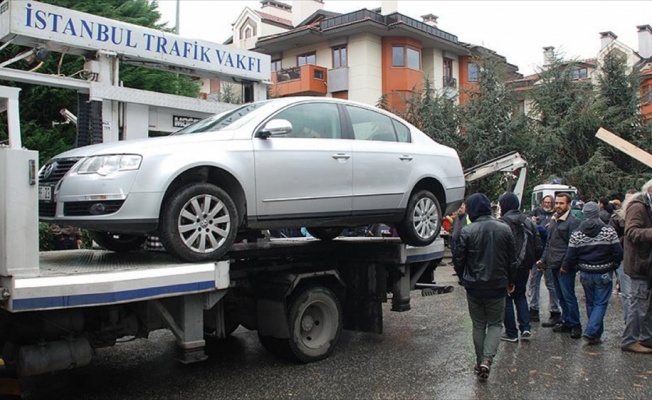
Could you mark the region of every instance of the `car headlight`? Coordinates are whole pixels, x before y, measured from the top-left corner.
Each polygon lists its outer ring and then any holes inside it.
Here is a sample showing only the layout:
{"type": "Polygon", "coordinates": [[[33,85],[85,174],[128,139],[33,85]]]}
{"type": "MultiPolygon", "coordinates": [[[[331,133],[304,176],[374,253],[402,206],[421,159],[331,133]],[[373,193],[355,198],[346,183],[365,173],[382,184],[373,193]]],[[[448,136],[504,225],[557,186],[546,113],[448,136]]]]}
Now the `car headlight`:
{"type": "Polygon", "coordinates": [[[139,155],[126,155],[106,155],[89,157],[82,162],[77,170],[77,174],[97,174],[105,176],[118,171],[126,171],[139,169],[143,157],[139,155]]]}

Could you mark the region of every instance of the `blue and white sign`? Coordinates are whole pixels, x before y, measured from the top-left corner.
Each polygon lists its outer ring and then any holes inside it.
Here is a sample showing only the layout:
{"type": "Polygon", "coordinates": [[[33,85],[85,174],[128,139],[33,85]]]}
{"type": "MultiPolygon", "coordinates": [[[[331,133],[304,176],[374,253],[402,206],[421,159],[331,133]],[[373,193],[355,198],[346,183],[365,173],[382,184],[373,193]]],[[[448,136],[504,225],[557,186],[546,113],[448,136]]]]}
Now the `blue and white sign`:
{"type": "MultiPolygon", "coordinates": [[[[125,59],[142,62],[159,62],[167,65],[179,67],[179,72],[196,73],[200,76],[225,75],[256,81],[266,81],[270,79],[271,69],[271,56],[200,40],[189,39],[170,33],[160,31],[34,1],[7,0],[0,5],[0,41],[7,41],[13,38],[16,44],[33,45],[44,42],[50,50],[61,51],[65,49],[91,51],[106,50],[115,52],[125,59]]],[[[69,51],[69,53],[79,53],[79,51],[69,51]]]]}

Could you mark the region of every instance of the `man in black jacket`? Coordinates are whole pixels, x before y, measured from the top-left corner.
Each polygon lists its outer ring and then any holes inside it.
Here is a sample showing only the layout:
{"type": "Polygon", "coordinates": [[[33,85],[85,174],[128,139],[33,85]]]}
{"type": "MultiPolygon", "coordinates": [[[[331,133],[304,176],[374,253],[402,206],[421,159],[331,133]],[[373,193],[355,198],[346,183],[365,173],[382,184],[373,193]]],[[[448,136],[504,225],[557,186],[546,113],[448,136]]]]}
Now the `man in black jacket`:
{"type": "Polygon", "coordinates": [[[548,240],[542,257],[537,263],[538,267],[552,270],[556,292],[562,309],[562,321],[552,328],[554,332],[570,332],[571,338],[578,339],[582,337],[582,329],[580,321],[579,307],[575,293],[575,277],[578,270],[560,271],[567,250],[570,237],[573,231],[579,227],[580,221],[572,215],[570,209],[571,197],[566,193],[558,193],[555,198],[555,214],[550,224],[548,240]]]}
{"type": "Polygon", "coordinates": [[[472,223],[462,229],[453,257],[456,272],[467,293],[467,300],[473,327],[473,338],[476,356],[476,365],[474,369],[482,380],[487,380],[500,340],[505,304],[505,292],[513,292],[516,263],[515,241],[508,225],[491,217],[491,206],[488,198],[482,194],[473,194],[466,199],[467,212],[472,223]]]}

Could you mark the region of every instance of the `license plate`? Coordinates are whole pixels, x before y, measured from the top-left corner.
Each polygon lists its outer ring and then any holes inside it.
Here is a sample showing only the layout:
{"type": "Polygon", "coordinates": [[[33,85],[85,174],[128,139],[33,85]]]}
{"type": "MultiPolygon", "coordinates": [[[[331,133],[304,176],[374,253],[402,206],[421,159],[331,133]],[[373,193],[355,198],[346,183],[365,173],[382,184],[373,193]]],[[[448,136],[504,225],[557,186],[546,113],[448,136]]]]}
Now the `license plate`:
{"type": "Polygon", "coordinates": [[[51,201],[52,199],[52,187],[48,186],[40,186],[39,189],[39,200],[44,201],[51,201]]]}

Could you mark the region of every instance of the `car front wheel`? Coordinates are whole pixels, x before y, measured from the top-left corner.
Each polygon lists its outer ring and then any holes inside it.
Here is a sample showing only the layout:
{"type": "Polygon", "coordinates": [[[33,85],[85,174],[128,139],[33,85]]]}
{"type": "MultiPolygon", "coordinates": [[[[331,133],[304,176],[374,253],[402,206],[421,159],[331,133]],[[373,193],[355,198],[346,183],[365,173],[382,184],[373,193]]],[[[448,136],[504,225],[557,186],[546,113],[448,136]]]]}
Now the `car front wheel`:
{"type": "Polygon", "coordinates": [[[413,194],[409,201],[404,219],[399,223],[397,227],[399,235],[404,243],[415,246],[426,246],[432,243],[438,236],[442,226],[441,210],[438,199],[429,191],[425,190],[421,190],[413,194]]]}
{"type": "Polygon", "coordinates": [[[228,193],[213,184],[203,183],[196,183],[184,187],[175,192],[164,206],[162,213],[159,236],[167,251],[179,259],[190,262],[214,261],[220,259],[229,249],[235,240],[238,229],[237,223],[238,219],[235,205],[228,193]]]}

